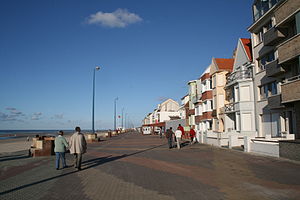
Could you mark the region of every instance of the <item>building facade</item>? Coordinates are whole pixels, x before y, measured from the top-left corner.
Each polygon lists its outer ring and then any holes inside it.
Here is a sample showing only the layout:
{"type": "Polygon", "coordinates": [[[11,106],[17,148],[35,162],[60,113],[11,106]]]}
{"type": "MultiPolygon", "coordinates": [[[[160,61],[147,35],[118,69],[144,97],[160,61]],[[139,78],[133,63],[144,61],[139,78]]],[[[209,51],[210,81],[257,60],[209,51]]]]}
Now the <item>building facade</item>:
{"type": "Polygon", "coordinates": [[[290,138],[299,137],[300,129],[300,106],[299,102],[300,98],[300,92],[299,88],[300,84],[299,74],[300,36],[300,0],[255,0],[253,6],[253,23],[248,29],[251,33],[253,50],[254,70],[254,85],[256,112],[256,121],[258,136],[268,138],[290,138]]]}
{"type": "Polygon", "coordinates": [[[213,106],[212,108],[213,103],[212,94],[212,80],[210,74],[210,66],[208,66],[205,71],[204,71],[200,77],[199,92],[199,98],[198,102],[195,107],[195,123],[197,132],[202,133],[212,130],[212,114],[213,106]]]}
{"type": "Polygon", "coordinates": [[[225,86],[227,103],[222,110],[225,114],[225,131],[231,134],[237,133],[239,137],[243,136],[247,136],[256,137],[255,110],[255,100],[254,96],[253,75],[253,70],[251,41],[250,39],[240,38],[238,42],[234,57],[233,71],[227,77],[225,86]]]}
{"type": "Polygon", "coordinates": [[[210,75],[212,78],[212,84],[213,106],[213,110],[212,114],[213,120],[212,130],[215,132],[224,132],[225,130],[225,118],[224,114],[221,109],[221,108],[225,107],[223,106],[228,103],[225,97],[226,97],[226,93],[224,88],[226,84],[226,77],[228,73],[232,72],[233,65],[234,59],[230,58],[231,59],[218,58],[214,58],[213,57],[212,62],[210,69],[210,75]]]}

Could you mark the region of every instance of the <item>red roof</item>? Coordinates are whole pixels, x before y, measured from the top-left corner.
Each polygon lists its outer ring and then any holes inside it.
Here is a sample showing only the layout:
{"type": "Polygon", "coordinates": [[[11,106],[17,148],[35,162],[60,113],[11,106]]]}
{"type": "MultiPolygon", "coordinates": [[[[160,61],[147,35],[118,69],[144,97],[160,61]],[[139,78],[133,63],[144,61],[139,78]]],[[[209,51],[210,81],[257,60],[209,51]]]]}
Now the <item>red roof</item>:
{"type": "Polygon", "coordinates": [[[252,57],[252,52],[251,39],[247,38],[241,38],[242,43],[244,47],[248,57],[251,62],[253,58],[252,57]]]}
{"type": "Polygon", "coordinates": [[[232,58],[228,59],[222,58],[215,58],[215,61],[220,71],[221,70],[225,70],[232,71],[233,69],[234,59],[232,58]]]}

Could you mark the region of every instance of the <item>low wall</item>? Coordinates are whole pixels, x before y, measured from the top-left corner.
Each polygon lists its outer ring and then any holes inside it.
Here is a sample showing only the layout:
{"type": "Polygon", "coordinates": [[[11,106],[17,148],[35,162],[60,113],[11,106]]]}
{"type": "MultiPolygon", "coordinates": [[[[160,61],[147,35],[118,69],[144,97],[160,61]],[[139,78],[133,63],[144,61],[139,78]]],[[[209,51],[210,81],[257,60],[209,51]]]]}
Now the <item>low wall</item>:
{"type": "Polygon", "coordinates": [[[201,140],[203,141],[202,144],[203,143],[215,146],[228,146],[228,134],[226,133],[221,133],[209,131],[204,133],[201,135],[200,136],[200,142],[201,144],[201,140]],[[203,140],[202,140],[202,136],[203,134],[203,140]]]}
{"type": "Polygon", "coordinates": [[[288,158],[288,159],[300,161],[300,140],[295,140],[297,141],[279,141],[279,153],[280,157],[288,158]]]}
{"type": "Polygon", "coordinates": [[[244,140],[244,151],[246,152],[250,152],[268,156],[279,157],[279,143],[275,141],[259,140],[255,139],[251,139],[251,138],[246,136],[244,140]]]}

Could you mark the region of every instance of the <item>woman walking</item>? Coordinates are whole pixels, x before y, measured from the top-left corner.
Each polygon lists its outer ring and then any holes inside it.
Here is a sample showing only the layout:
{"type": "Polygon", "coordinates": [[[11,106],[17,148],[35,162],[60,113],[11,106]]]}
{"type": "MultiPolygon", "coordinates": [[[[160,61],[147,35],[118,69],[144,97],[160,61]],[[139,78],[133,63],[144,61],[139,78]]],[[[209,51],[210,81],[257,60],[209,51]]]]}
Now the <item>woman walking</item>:
{"type": "Polygon", "coordinates": [[[55,146],[54,151],[56,155],[56,170],[59,170],[60,160],[61,157],[63,168],[65,168],[67,167],[65,158],[65,154],[67,147],[68,149],[68,144],[65,138],[64,136],[63,138],[63,131],[59,131],[58,135],[59,136],[55,138],[55,146]]]}

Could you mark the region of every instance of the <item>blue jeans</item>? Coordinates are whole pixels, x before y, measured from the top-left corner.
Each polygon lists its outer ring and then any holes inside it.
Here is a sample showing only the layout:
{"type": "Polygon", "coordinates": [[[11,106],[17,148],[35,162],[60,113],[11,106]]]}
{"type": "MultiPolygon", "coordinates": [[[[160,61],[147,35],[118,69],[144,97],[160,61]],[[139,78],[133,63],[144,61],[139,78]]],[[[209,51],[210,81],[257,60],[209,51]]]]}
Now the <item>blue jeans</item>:
{"type": "Polygon", "coordinates": [[[60,159],[61,157],[63,167],[66,167],[65,154],[65,152],[55,152],[56,156],[56,168],[59,168],[60,163],[60,159]]]}
{"type": "Polygon", "coordinates": [[[168,143],[170,149],[171,148],[173,147],[172,142],[172,137],[166,138],[168,139],[168,143]]]}

